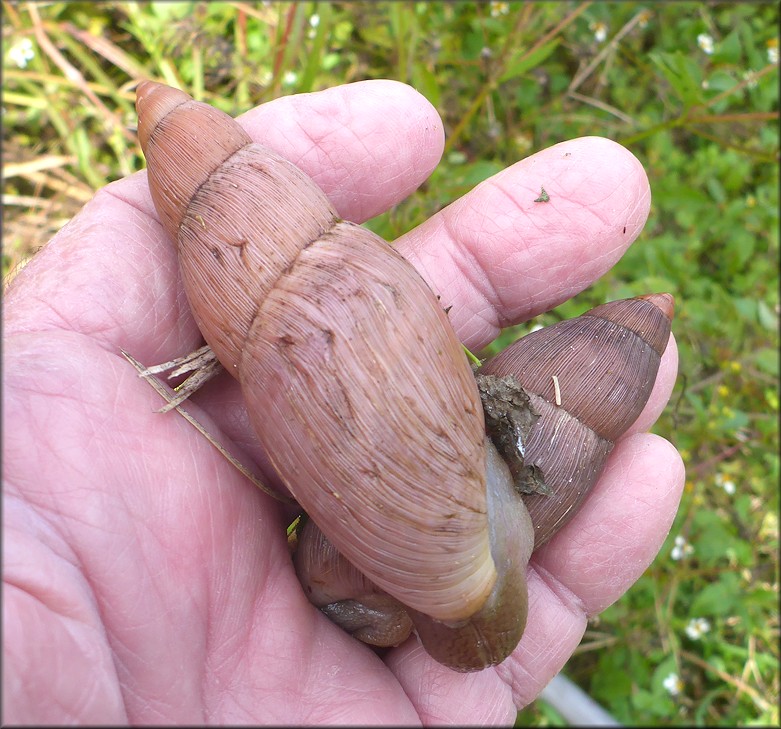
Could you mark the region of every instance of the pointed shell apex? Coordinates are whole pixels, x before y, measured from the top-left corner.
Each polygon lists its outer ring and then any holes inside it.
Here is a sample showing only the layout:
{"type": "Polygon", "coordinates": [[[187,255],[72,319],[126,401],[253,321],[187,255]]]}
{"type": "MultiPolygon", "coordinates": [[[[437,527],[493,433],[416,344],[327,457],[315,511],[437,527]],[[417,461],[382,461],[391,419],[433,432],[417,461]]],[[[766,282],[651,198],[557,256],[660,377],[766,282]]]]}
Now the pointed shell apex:
{"type": "Polygon", "coordinates": [[[136,108],[139,120],[138,125],[138,137],[141,147],[145,152],[151,134],[165,116],[176,107],[193,99],[184,92],[153,81],[145,80],[136,87],[136,108]]]}

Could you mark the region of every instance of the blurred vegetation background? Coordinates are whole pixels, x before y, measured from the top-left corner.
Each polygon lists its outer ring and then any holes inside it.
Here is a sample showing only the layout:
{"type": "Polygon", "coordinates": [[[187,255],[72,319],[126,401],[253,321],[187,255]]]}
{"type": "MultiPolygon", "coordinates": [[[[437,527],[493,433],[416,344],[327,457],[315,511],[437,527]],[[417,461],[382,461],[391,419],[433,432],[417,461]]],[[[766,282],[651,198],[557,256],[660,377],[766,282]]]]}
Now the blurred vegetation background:
{"type": "MultiPolygon", "coordinates": [[[[645,165],[654,195],[645,232],[623,260],[589,290],[554,311],[504,334],[494,348],[538,325],[573,316],[602,301],[654,291],[671,291],[677,302],[674,329],[680,349],[680,377],[670,405],[654,429],[681,449],[688,468],[685,494],[672,532],[656,561],[627,595],[591,622],[581,645],[564,671],[620,721],[632,725],[779,725],[778,490],[779,244],[778,3],[436,2],[3,3],[3,284],[104,184],[144,167],[135,135],[134,84],[144,76],[176,85],[234,115],[280,95],[307,92],[365,78],[389,77],[412,84],[437,107],[446,125],[447,145],[442,164],[417,194],[368,225],[388,239],[395,238],[500,169],[551,144],[580,135],[605,135],[627,146],[645,165]]],[[[518,725],[564,725],[561,716],[539,700],[519,714],[518,725]]]]}

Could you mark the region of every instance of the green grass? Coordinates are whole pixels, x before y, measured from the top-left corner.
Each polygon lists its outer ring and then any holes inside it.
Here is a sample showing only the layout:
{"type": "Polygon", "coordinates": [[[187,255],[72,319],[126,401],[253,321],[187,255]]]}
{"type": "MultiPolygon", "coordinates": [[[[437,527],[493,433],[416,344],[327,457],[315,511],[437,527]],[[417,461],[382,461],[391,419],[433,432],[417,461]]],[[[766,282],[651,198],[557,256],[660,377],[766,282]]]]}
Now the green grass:
{"type": "MultiPolygon", "coordinates": [[[[102,185],[144,166],[134,135],[133,83],[145,76],[175,84],[233,114],[280,95],[316,90],[364,78],[389,77],[413,84],[438,108],[449,136],[444,161],[419,193],[368,225],[391,240],[498,170],[539,149],[577,135],[604,134],[626,145],[646,165],[653,192],[651,216],[641,239],[615,268],[581,296],[537,320],[545,324],[606,300],[658,290],[672,291],[678,303],[674,327],[681,353],[680,377],[670,405],[655,429],[683,451],[688,473],[684,498],[668,542],[653,565],[627,595],[593,621],[565,671],[620,720],[629,724],[738,725],[779,723],[778,502],[778,154],[778,8],[777,4],[631,3],[234,3],[64,3],[3,5],[4,230],[3,271],[5,281],[102,185]],[[691,638],[686,629],[695,618],[705,619],[710,629],[691,638]]],[[[555,712],[538,702],[520,713],[519,724],[562,724],[555,712]]],[[[503,342],[528,330],[527,323],[502,336],[503,342]]]]}

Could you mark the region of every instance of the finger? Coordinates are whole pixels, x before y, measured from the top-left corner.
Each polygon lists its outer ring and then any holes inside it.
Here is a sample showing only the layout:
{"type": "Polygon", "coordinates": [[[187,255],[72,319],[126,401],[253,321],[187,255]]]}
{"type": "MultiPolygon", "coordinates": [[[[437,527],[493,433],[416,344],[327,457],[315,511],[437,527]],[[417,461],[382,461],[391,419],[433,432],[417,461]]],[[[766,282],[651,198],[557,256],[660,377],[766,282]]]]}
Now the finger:
{"type": "Polygon", "coordinates": [[[241,116],[238,120],[255,140],[275,150],[298,166],[317,182],[343,217],[355,222],[362,222],[385,211],[408,196],[429,176],[440,160],[444,144],[444,131],[438,112],[424,97],[407,85],[389,80],[371,80],[343,86],[316,93],[284,97],[262,105],[241,116]]]}
{"type": "Polygon", "coordinates": [[[531,567],[527,575],[529,594],[528,615],[524,635],[514,653],[498,666],[473,674],[459,674],[436,663],[414,639],[389,654],[386,662],[425,723],[473,725],[495,724],[510,725],[518,710],[533,700],[554,675],[560,670],[582,638],[587,622],[585,614],[576,597],[555,585],[551,586],[531,567]]]}
{"type": "MultiPolygon", "coordinates": [[[[558,535],[533,556],[530,568],[541,581],[540,592],[551,594],[542,610],[549,611],[548,602],[559,602],[585,630],[586,618],[603,610],[621,596],[642,574],[655,558],[673,522],[684,484],[684,468],[677,451],[666,441],[654,435],[638,434],[620,442],[611,456],[604,474],[577,515],[558,535]]],[[[529,622],[531,632],[524,635],[520,646],[504,668],[519,707],[531,701],[563,665],[581,638],[572,635],[560,644],[555,632],[548,635],[539,628],[530,613],[529,622]]]]}
{"type": "Polygon", "coordinates": [[[679,502],[684,480],[684,469],[680,456],[669,442],[653,434],[636,434],[620,441],[609,458],[604,472],[577,515],[546,545],[535,553],[533,563],[556,577],[557,581],[579,596],[589,614],[601,611],[619,597],[642,573],[657,553],[668,533],[679,502]]]}
{"type": "Polygon", "coordinates": [[[513,700],[512,691],[507,682],[503,681],[493,669],[472,673],[457,673],[435,662],[414,637],[400,647],[390,652],[386,658],[386,663],[400,684],[419,716],[423,726],[455,725],[460,726],[513,726],[517,712],[513,700]]]}
{"type": "Polygon", "coordinates": [[[467,348],[479,349],[494,338],[502,327],[520,322],[550,309],[581,291],[612,267],[641,231],[649,213],[650,195],[647,177],[639,161],[626,149],[605,138],[585,137],[558,144],[519,162],[486,181],[396,242],[401,252],[412,262],[449,309],[451,322],[467,348]],[[550,200],[536,203],[543,186],[550,200]]]}
{"type": "MultiPolygon", "coordinates": [[[[126,347],[145,363],[173,358],[198,345],[199,337],[182,292],[175,252],[160,228],[143,173],[107,186],[16,276],[8,295],[7,331],[61,328],[83,332],[113,351],[126,347]]],[[[269,146],[305,165],[329,194],[337,199],[341,215],[356,220],[397,203],[428,176],[442,153],[442,126],[434,108],[409,86],[393,82],[360,82],[295,99],[291,96],[273,103],[271,110],[257,109],[242,121],[269,146]],[[370,134],[366,141],[355,132],[370,134]]]]}

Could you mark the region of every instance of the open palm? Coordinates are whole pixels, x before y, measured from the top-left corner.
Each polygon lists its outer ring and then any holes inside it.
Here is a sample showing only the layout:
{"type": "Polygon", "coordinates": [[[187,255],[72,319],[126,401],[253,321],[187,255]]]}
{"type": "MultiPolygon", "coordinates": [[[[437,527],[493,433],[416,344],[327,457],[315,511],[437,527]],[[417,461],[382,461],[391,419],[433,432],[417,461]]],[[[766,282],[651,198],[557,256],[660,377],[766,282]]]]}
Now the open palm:
{"type": "MultiPolygon", "coordinates": [[[[157,414],[161,399],[119,354],[123,348],[147,365],[171,359],[197,347],[201,341],[182,290],[173,244],[165,238],[150,199],[144,172],[105,187],[13,281],[5,302],[4,421],[4,722],[157,723],[512,723],[517,708],[532,700],[577,647],[589,615],[604,609],[634,582],[657,553],[675,514],[684,476],[679,456],[665,440],[644,433],[666,404],[677,369],[674,341],[665,353],[653,397],[629,435],[618,443],[602,478],[578,516],[531,559],[529,625],[520,646],[503,665],[476,674],[459,674],[435,664],[413,639],[380,657],[336,628],[306,601],[290,564],[284,531],[290,512],[251,485],[176,413],[157,414]]],[[[603,138],[582,138],[545,150],[493,177],[396,243],[451,310],[450,318],[464,344],[478,350],[504,326],[523,321],[572,297],[609,269],[638,235],[648,215],[650,196],[643,168],[626,150],[603,138]],[[533,203],[544,184],[549,203],[533,203]]],[[[443,128],[435,111],[412,88],[376,80],[274,101],[239,119],[252,137],[292,160],[316,180],[345,219],[364,221],[408,196],[432,172],[442,152],[443,128]]],[[[224,374],[197,393],[188,407],[220,439],[262,474],[267,463],[250,430],[237,384],[224,374]]]]}

